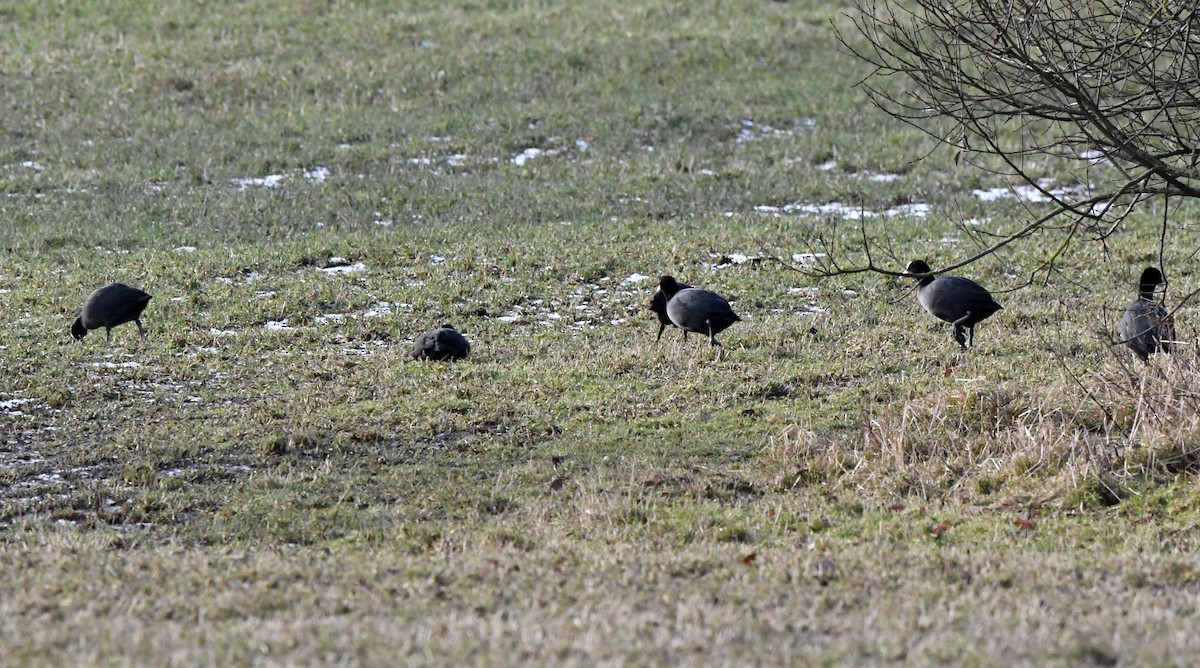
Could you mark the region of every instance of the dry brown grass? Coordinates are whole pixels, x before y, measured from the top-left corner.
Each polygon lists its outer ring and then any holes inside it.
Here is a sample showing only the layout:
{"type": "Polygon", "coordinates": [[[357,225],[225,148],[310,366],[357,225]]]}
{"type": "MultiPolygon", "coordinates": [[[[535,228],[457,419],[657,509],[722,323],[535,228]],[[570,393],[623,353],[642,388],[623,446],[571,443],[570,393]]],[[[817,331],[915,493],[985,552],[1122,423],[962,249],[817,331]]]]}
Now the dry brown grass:
{"type": "Polygon", "coordinates": [[[1187,348],[1172,355],[1157,355],[1146,366],[1128,359],[1123,349],[1113,351],[1099,370],[1074,372],[1066,368],[1058,382],[1041,385],[950,378],[909,400],[864,411],[861,439],[841,434],[820,434],[796,424],[774,436],[762,454],[764,465],[782,471],[775,483],[795,487],[815,480],[833,488],[849,487],[879,499],[915,496],[925,500],[953,497],[964,502],[987,496],[1005,483],[1025,504],[1118,502],[1147,481],[1162,481],[1180,473],[1193,473],[1200,464],[1200,391],[1200,366],[1187,348]],[[1041,492],[1029,495],[1031,485],[1041,492]],[[1089,489],[1099,497],[1087,498],[1089,489]]]}

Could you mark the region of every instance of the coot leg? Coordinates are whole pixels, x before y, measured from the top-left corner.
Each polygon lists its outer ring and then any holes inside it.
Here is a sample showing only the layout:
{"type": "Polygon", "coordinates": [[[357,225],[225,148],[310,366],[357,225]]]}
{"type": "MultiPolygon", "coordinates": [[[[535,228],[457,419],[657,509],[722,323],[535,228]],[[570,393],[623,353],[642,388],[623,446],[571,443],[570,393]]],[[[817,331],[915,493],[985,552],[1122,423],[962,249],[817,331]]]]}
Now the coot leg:
{"type": "Polygon", "coordinates": [[[964,349],[968,348],[967,338],[965,334],[965,329],[962,325],[956,324],[954,326],[954,338],[964,349]]]}

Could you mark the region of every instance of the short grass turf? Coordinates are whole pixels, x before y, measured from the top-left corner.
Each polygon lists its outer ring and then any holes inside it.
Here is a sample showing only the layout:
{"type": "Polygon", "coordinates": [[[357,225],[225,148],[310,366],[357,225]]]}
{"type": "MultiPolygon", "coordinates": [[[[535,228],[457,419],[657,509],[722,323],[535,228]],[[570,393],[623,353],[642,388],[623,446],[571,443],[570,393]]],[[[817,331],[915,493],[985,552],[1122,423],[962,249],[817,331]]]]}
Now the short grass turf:
{"type": "MultiPolygon", "coordinates": [[[[1148,205],[1103,244],[1051,228],[960,271],[989,286],[1006,309],[978,326],[975,351],[959,350],[948,326],[919,311],[910,281],[870,272],[820,279],[792,270],[835,248],[849,267],[867,261],[856,245],[870,239],[875,261],[896,271],[918,256],[939,267],[959,260],[1034,216],[1012,197],[985,202],[971,191],[1005,186],[873,108],[853,84],[868,72],[837,45],[848,3],[760,2],[465,3],[10,3],[0,10],[0,49],[6,104],[0,107],[0,308],[0,574],[0,658],[6,665],[463,664],[707,664],[1188,665],[1195,655],[1197,485],[1194,327],[1181,309],[1177,353],[1135,365],[1111,336],[1143,265],[1158,262],[1162,211],[1148,205]],[[726,295],[744,320],[723,333],[724,355],[672,328],[656,343],[657,322],[646,306],[663,272],[726,295]],[[89,290],[116,279],[153,293],[142,340],[130,324],[74,343],[67,330],[89,290]],[[451,322],[473,342],[471,358],[452,365],[411,360],[414,336],[451,322]]],[[[1173,207],[1165,252],[1171,307],[1192,291],[1197,212],[1173,207]]]]}

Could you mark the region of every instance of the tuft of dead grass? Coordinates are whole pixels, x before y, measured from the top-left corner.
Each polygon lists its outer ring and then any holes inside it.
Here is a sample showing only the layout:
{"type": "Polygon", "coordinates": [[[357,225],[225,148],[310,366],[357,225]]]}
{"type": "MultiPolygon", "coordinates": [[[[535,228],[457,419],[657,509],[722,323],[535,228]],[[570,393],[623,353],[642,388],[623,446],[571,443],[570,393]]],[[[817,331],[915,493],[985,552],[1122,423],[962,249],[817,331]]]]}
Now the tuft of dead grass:
{"type": "Polygon", "coordinates": [[[779,470],[774,483],[787,490],[817,484],[833,489],[850,487],[869,496],[882,498],[915,495],[925,500],[952,497],[965,502],[988,496],[1006,483],[1018,491],[1036,487],[1042,493],[1025,497],[1039,504],[1057,499],[1068,505],[1093,500],[1112,506],[1148,485],[1200,470],[1200,390],[1200,364],[1194,354],[1159,355],[1145,365],[1130,363],[1118,351],[1099,369],[1078,375],[1066,373],[1058,384],[1033,385],[975,379],[965,382],[952,379],[906,400],[864,412],[860,439],[841,433],[820,433],[798,424],[789,425],[771,437],[761,456],[767,467],[779,470]]]}

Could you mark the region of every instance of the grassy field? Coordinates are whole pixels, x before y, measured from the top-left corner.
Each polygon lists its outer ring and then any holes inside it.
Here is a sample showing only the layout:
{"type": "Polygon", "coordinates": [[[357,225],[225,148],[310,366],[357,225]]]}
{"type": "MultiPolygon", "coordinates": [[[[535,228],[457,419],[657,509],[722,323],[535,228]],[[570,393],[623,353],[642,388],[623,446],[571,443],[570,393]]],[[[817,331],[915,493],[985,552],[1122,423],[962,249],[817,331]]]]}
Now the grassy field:
{"type": "MultiPolygon", "coordinates": [[[[0,661],[5,665],[517,665],[874,665],[1190,665],[1196,655],[1199,399],[1200,366],[1188,311],[1179,313],[1180,351],[1142,367],[1110,339],[1143,265],[1157,263],[1161,213],[1148,206],[1103,246],[1077,237],[1048,274],[1037,267],[1066,237],[1051,229],[960,271],[989,286],[1006,309],[980,325],[970,353],[917,305],[910,281],[868,272],[818,280],[794,270],[821,235],[851,253],[864,233],[896,271],[917,256],[944,267],[1033,216],[1015,197],[985,201],[972,192],[1006,185],[875,110],[853,84],[868,72],[836,42],[849,5],[832,2],[434,2],[18,3],[0,9],[0,133],[0,362],[0,575],[0,661]],[[726,355],[670,330],[659,343],[647,304],[663,272],[727,295],[743,319],[722,336],[726,355]],[[114,279],[153,293],[142,340],[131,325],[74,342],[67,331],[87,292],[114,279]],[[472,357],[459,364],[419,363],[408,355],[415,335],[449,321],[473,341],[472,357]],[[882,214],[860,226],[831,203],[882,214]]],[[[1171,306],[1196,288],[1197,213],[1175,211],[1165,257],[1171,306]]]]}

